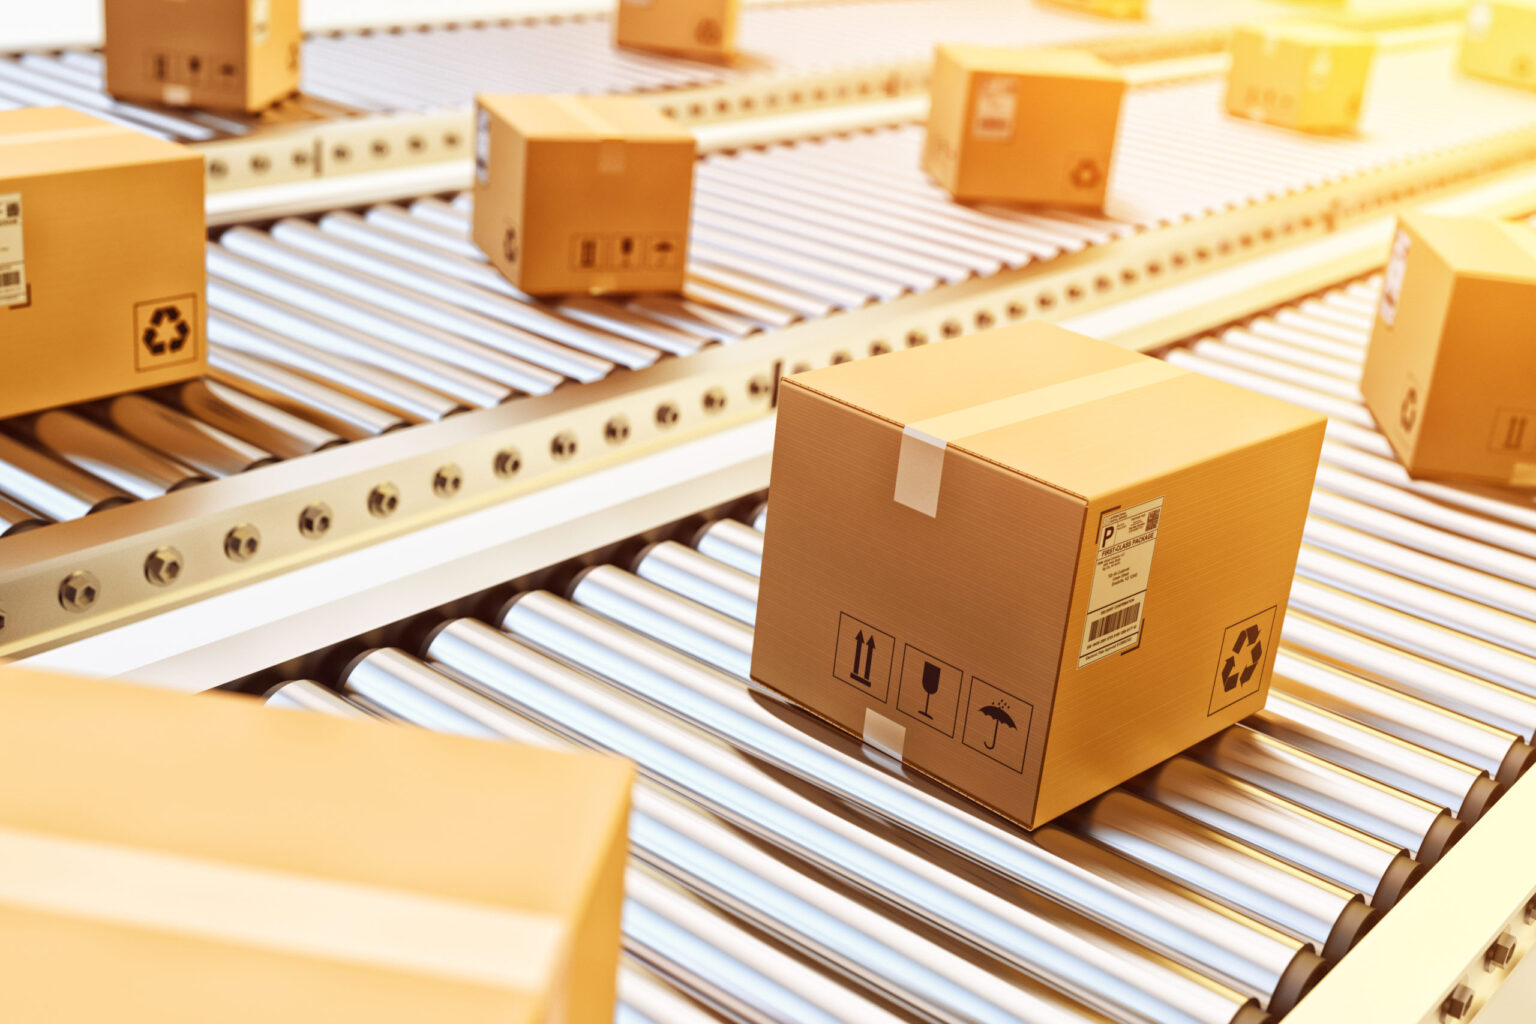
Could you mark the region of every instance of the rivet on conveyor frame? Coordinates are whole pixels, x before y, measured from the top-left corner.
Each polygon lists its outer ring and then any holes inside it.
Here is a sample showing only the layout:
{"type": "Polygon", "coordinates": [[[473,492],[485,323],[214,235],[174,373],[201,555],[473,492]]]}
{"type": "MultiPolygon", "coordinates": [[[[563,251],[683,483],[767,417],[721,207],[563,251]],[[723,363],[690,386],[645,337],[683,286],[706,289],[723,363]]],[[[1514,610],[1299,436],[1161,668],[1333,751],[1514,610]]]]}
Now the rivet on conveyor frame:
{"type": "Polygon", "coordinates": [[[73,612],[84,612],[94,606],[100,594],[101,585],[96,576],[86,571],[75,571],[66,576],[59,586],[59,602],[65,610],[73,612]]]}
{"type": "Polygon", "coordinates": [[[658,426],[664,428],[674,426],[680,418],[680,410],[675,402],[668,401],[658,405],[655,415],[655,419],[658,426]]]}
{"type": "Polygon", "coordinates": [[[454,496],[461,490],[463,482],[463,471],[456,463],[448,463],[438,468],[434,474],[432,484],[434,494],[441,498],[450,498],[454,496]]]}
{"type": "Polygon", "coordinates": [[[621,444],[630,437],[630,425],[628,419],[622,415],[615,415],[606,422],[604,430],[605,439],[611,444],[616,445],[621,444]]]}
{"type": "Polygon", "coordinates": [[[332,524],[333,511],[325,502],[316,502],[304,508],[299,517],[299,531],[302,536],[309,539],[316,539],[328,532],[332,524]]]}
{"type": "Polygon", "coordinates": [[[506,479],[512,477],[522,468],[522,458],[520,452],[514,448],[505,448],[498,451],[493,458],[493,472],[499,478],[506,479]]]}
{"type": "Polygon", "coordinates": [[[723,389],[718,387],[711,387],[703,394],[702,403],[705,413],[717,413],[723,410],[727,403],[727,397],[723,389]]]}
{"type": "Polygon", "coordinates": [[[573,457],[577,450],[577,439],[574,433],[566,430],[555,435],[551,441],[551,455],[558,460],[564,460],[573,457]]]}
{"type": "Polygon", "coordinates": [[[145,579],[153,585],[162,587],[171,585],[180,578],[184,565],[184,559],[180,550],[170,546],[164,546],[154,550],[147,556],[144,567],[145,579]]]}
{"type": "Polygon", "coordinates": [[[400,492],[397,486],[391,482],[384,482],[375,486],[370,492],[367,499],[367,507],[370,514],[376,518],[385,518],[393,514],[398,508],[401,498],[400,492]]]}
{"type": "Polygon", "coordinates": [[[244,562],[255,556],[259,549],[261,538],[260,532],[253,524],[241,523],[230,529],[225,537],[223,547],[226,555],[231,561],[244,562]]]}

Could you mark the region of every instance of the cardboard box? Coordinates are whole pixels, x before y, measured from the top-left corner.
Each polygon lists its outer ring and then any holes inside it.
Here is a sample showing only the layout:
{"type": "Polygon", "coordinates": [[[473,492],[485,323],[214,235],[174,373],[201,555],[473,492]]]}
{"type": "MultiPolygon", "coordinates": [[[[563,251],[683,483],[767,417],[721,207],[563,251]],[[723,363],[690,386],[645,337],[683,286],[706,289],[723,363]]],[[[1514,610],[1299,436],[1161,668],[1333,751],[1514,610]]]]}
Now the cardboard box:
{"type": "Polygon", "coordinates": [[[1479,0],[1468,9],[1465,35],[1460,54],[1460,69],[1467,74],[1536,90],[1536,0],[1479,0]]]}
{"type": "Polygon", "coordinates": [[[256,113],[299,89],[302,43],[298,0],[104,0],[104,46],[107,91],[119,99],[172,106],[256,113]]]}
{"type": "Polygon", "coordinates": [[[696,146],[692,136],[641,99],[626,97],[524,96],[480,96],[477,101],[477,160],[472,238],[515,286],[531,294],[680,291],[684,284],[696,146]]]}
{"type": "Polygon", "coordinates": [[[1345,132],[1358,124],[1374,52],[1374,41],[1370,35],[1322,25],[1300,24],[1245,26],[1234,33],[1225,107],[1232,115],[1305,131],[1318,132],[1345,132]]]}
{"type": "Polygon", "coordinates": [[[695,59],[726,61],[736,55],[741,0],[618,0],[615,22],[615,40],[618,46],[664,53],[695,59]]]}
{"type": "Polygon", "coordinates": [[[236,695],[191,695],[7,669],[0,674],[0,821],[0,949],[7,964],[0,1018],[9,1021],[113,1021],[119,1024],[256,1024],[278,1020],[493,1024],[610,1024],[613,1012],[632,767],[618,758],[560,753],[268,708],[236,695]]]}
{"type": "Polygon", "coordinates": [[[931,104],[923,157],[924,170],[958,199],[1046,204],[1099,209],[1105,202],[1125,83],[1119,71],[1103,60],[1082,51],[942,45],[937,48],[931,87],[931,104]]]}
{"type": "Polygon", "coordinates": [[[1036,827],[1262,707],[1265,699],[1324,430],[1318,415],[1044,323],[1031,323],[798,375],[782,381],[751,677],[927,775],[1029,827],[1036,827]]]}
{"type": "Polygon", "coordinates": [[[1147,12],[1147,0],[1040,0],[1047,6],[1072,9],[1102,17],[1118,19],[1145,19],[1147,12]]]}
{"type": "Polygon", "coordinates": [[[204,175],[202,157],[190,149],[64,108],[27,108],[0,113],[0,360],[0,417],[179,381],[202,375],[205,365],[204,175]]]}
{"type": "Polygon", "coordinates": [[[1364,400],[1410,474],[1536,488],[1536,345],[1532,339],[1532,312],[1536,307],[1536,232],[1517,224],[1485,218],[1445,218],[1413,213],[1400,219],[1360,383],[1364,400]]]}

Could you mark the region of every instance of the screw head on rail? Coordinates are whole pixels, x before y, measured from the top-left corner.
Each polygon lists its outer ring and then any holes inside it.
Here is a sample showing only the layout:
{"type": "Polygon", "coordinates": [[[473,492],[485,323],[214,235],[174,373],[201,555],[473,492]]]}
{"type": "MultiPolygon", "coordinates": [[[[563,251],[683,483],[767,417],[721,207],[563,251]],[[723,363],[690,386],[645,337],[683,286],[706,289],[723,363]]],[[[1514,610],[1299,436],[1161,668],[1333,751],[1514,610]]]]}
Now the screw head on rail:
{"type": "Polygon", "coordinates": [[[727,403],[727,397],[725,391],[718,387],[712,387],[705,392],[702,399],[703,409],[708,413],[717,413],[723,410],[727,403]]]}
{"type": "Polygon", "coordinates": [[[493,458],[493,472],[499,478],[506,479],[515,475],[520,471],[522,464],[522,458],[520,452],[514,448],[505,448],[497,451],[493,458]]]}
{"type": "Polygon", "coordinates": [[[605,439],[611,444],[621,444],[629,438],[631,430],[629,419],[621,415],[615,415],[606,422],[604,430],[605,439]]]}
{"type": "Polygon", "coordinates": [[[1484,965],[1486,970],[1491,970],[1508,967],[1512,962],[1517,949],[1517,940],[1512,933],[1504,931],[1485,952],[1484,965]]]}
{"type": "Polygon", "coordinates": [[[367,498],[367,508],[371,515],[377,518],[386,518],[394,513],[398,509],[401,498],[400,492],[397,486],[390,482],[383,482],[371,489],[367,498]]]}
{"type": "Polygon", "coordinates": [[[0,609],[0,632],[4,631],[6,624],[6,615],[3,609],[0,609]]]}
{"type": "Polygon", "coordinates": [[[300,535],[308,539],[316,539],[328,532],[332,525],[333,513],[331,508],[325,502],[316,502],[304,508],[300,514],[298,523],[300,535]]]}
{"type": "Polygon", "coordinates": [[[151,552],[145,561],[144,572],[148,582],[157,586],[169,586],[179,579],[184,567],[184,558],[179,550],[170,546],[163,546],[151,552]]]}
{"type": "Polygon", "coordinates": [[[1451,1022],[1464,1020],[1470,1012],[1475,998],[1475,993],[1470,987],[1464,984],[1458,984],[1445,999],[1441,1006],[1441,1017],[1443,1021],[1451,1022]]]}
{"type": "Polygon", "coordinates": [[[73,612],[84,612],[90,609],[99,598],[101,586],[99,580],[92,573],[84,571],[75,571],[66,576],[60,585],[58,594],[60,603],[65,610],[73,612]]]}
{"type": "Polygon", "coordinates": [[[223,547],[226,555],[231,561],[242,562],[247,561],[256,555],[260,547],[261,537],[260,531],[253,524],[241,523],[230,529],[225,536],[223,547]]]}
{"type": "Polygon", "coordinates": [[[551,442],[551,455],[558,460],[568,459],[575,455],[577,450],[577,439],[574,433],[567,431],[555,435],[551,442]]]}
{"type": "Polygon", "coordinates": [[[667,401],[658,405],[655,414],[655,419],[658,426],[664,428],[672,427],[680,420],[680,410],[675,402],[667,401]]]}
{"type": "Polygon", "coordinates": [[[434,494],[441,498],[451,498],[461,490],[463,482],[463,471],[457,464],[449,463],[438,468],[434,474],[432,484],[434,494]]]}

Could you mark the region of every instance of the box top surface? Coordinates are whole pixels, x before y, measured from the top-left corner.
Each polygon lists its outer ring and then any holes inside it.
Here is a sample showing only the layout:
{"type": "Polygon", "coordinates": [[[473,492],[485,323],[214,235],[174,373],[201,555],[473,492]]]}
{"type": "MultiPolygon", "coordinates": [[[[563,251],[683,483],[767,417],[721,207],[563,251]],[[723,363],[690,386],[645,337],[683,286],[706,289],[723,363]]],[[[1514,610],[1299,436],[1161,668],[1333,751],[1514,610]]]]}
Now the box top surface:
{"type": "Polygon", "coordinates": [[[1279,21],[1252,24],[1241,27],[1238,31],[1245,34],[1255,35],[1263,39],[1305,46],[1339,48],[1350,47],[1374,50],[1375,44],[1373,37],[1366,33],[1317,22],[1279,21]]]}
{"type": "Polygon", "coordinates": [[[1536,280],[1536,233],[1523,225],[1494,218],[1472,217],[1444,217],[1415,213],[1403,217],[1400,222],[1421,239],[1459,274],[1517,280],[1536,280]]]}
{"type": "Polygon", "coordinates": [[[989,46],[965,44],[942,44],[937,47],[938,55],[953,61],[974,72],[1009,74],[1043,77],[1061,77],[1123,83],[1123,75],[1116,67],[1084,50],[989,46]]]}
{"type": "Polygon", "coordinates": [[[202,161],[201,155],[185,147],[71,109],[48,107],[0,111],[0,178],[6,178],[162,161],[189,160],[202,161]]]}
{"type": "Polygon", "coordinates": [[[984,331],[976,335],[795,375],[784,382],[890,423],[895,428],[929,437],[1086,500],[1291,431],[1319,426],[1324,418],[1314,413],[1043,322],[984,331]]]}
{"type": "Polygon", "coordinates": [[[519,134],[530,139],[588,140],[621,140],[627,142],[694,143],[691,133],[660,113],[647,101],[632,97],[613,96],[591,97],[555,95],[497,95],[483,94],[478,97],[479,104],[494,115],[512,125],[519,134]]]}

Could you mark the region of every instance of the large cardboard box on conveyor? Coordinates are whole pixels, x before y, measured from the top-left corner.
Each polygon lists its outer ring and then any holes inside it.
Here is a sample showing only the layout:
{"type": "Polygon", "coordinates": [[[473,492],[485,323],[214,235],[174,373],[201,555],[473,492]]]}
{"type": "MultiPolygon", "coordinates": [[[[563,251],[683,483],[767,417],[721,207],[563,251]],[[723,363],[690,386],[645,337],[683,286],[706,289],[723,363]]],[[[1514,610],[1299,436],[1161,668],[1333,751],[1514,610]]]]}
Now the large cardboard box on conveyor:
{"type": "Polygon", "coordinates": [[[0,668],[0,956],[6,965],[0,1020],[183,1024],[268,1024],[273,1021],[492,1024],[607,1024],[612,1021],[631,767],[617,758],[559,753],[262,707],[246,697],[168,693],[127,684],[42,675],[0,668]]]}
{"type": "Polygon", "coordinates": [[[192,150],[65,108],[25,108],[0,113],[0,376],[0,418],[202,376],[206,364],[203,157],[192,150]]]}
{"type": "Polygon", "coordinates": [[[1321,416],[1044,323],[1022,325],[785,378],[781,388],[752,677],[870,744],[1030,828],[1043,823],[1262,707],[1324,434],[1321,416]]]}
{"type": "Polygon", "coordinates": [[[695,59],[726,61],[736,55],[741,0],[619,0],[615,16],[615,41],[619,46],[664,53],[695,59]]]}

